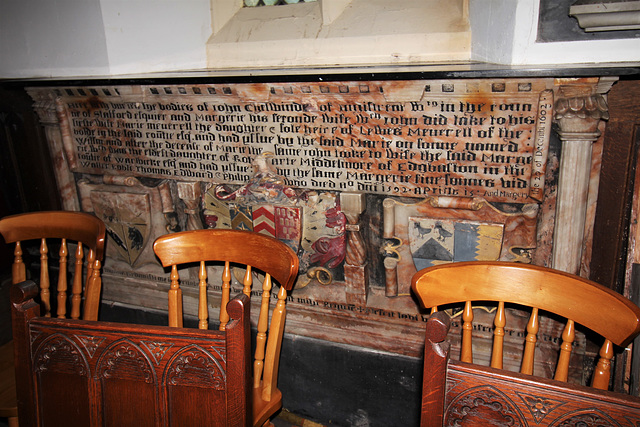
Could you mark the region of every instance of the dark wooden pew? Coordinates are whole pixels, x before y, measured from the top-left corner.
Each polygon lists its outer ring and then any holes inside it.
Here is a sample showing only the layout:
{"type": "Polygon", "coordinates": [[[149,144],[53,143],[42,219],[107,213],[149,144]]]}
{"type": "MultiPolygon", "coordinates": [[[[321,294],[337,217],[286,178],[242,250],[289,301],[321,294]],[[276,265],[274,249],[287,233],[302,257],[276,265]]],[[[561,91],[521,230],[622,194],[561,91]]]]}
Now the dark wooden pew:
{"type": "Polygon", "coordinates": [[[33,299],[39,290],[33,282],[28,281],[12,286],[11,293],[13,329],[15,352],[19,422],[21,427],[42,426],[70,426],[95,427],[99,426],[138,427],[177,426],[251,426],[251,395],[249,299],[245,294],[234,298],[227,307],[231,319],[224,331],[215,331],[39,317],[40,307],[33,299]]]}
{"type": "Polygon", "coordinates": [[[421,423],[421,427],[451,426],[640,426],[640,398],[602,390],[457,361],[449,359],[449,344],[445,341],[450,325],[449,317],[444,311],[432,314],[427,323],[425,346],[421,423]]]}

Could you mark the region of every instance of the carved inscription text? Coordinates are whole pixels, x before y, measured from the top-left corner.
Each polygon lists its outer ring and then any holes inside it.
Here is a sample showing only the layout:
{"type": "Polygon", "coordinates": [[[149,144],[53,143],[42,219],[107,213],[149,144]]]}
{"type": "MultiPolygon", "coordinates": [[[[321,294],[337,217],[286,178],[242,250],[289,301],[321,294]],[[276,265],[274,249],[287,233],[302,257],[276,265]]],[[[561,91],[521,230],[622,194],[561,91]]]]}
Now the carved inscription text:
{"type": "Polygon", "coordinates": [[[499,87],[484,81],[460,82],[457,87],[431,82],[410,82],[305,84],[239,84],[222,86],[170,87],[142,87],[143,93],[129,93],[125,90],[96,92],[100,96],[84,96],[73,90],[62,91],[58,102],[64,140],[73,171],[96,174],[128,174],[136,176],[242,184],[253,176],[252,164],[256,156],[266,153],[275,172],[285,178],[290,186],[322,190],[352,191],[412,197],[439,196],[482,197],[489,200],[509,202],[528,202],[541,196],[553,101],[551,91],[545,89],[544,81],[499,87]]]}

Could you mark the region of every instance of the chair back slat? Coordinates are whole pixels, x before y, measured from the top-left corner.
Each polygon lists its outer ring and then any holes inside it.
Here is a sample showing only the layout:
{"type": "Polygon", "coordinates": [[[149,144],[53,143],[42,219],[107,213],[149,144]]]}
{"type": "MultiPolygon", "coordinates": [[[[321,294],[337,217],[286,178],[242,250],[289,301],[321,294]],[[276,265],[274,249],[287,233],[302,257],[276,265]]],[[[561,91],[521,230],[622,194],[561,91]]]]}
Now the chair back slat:
{"type": "Polygon", "coordinates": [[[462,316],[463,321],[462,330],[462,337],[461,360],[468,363],[473,363],[472,339],[473,327],[473,321],[474,315],[471,301],[466,301],[464,309],[462,316]]]}
{"type": "MultiPolygon", "coordinates": [[[[74,272],[72,288],[71,307],[70,317],[73,319],[80,319],[82,297],[82,273],[84,252],[82,243],[78,243],[75,254],[74,272]]],[[[93,274],[93,266],[88,262],[87,275],[88,280],[93,274]]]]}
{"type": "MultiPolygon", "coordinates": [[[[264,366],[265,351],[267,339],[267,331],[269,320],[270,293],[272,286],[271,276],[269,274],[265,274],[262,288],[262,292],[259,315],[257,326],[256,347],[254,361],[254,388],[260,387],[264,366]]],[[[247,270],[251,271],[248,267],[247,270]]]]}
{"type": "Polygon", "coordinates": [[[177,272],[178,266],[199,262],[199,282],[198,315],[200,327],[205,327],[208,316],[207,289],[213,282],[220,283],[221,294],[219,315],[221,331],[226,329],[229,318],[226,308],[233,278],[232,265],[244,270],[241,277],[242,294],[251,297],[256,272],[264,273],[260,303],[257,307],[257,329],[253,367],[253,425],[263,425],[281,406],[282,395],[277,388],[277,374],[286,313],[285,304],[288,290],[292,288],[298,272],[298,259],[295,253],[285,244],[274,238],[253,232],[234,230],[195,230],[166,235],[159,238],[154,242],[154,250],[163,266],[172,268],[169,296],[169,310],[170,326],[182,325],[182,302],[176,295],[181,295],[179,279],[177,272]],[[210,273],[207,278],[205,263],[212,264],[219,263],[223,265],[221,275],[214,277],[210,273]],[[276,305],[270,316],[270,303],[273,281],[280,285],[276,305]]]}
{"type": "Polygon", "coordinates": [[[246,236],[236,233],[247,233],[246,231],[209,229],[188,231],[161,236],[157,241],[161,244],[154,244],[154,248],[163,266],[167,267],[173,264],[184,264],[197,260],[218,261],[222,262],[230,260],[238,264],[249,265],[261,271],[269,271],[273,279],[290,291],[297,277],[297,264],[293,265],[291,248],[284,244],[276,244],[269,248],[270,253],[265,253],[264,247],[265,241],[280,242],[276,239],[256,233],[251,233],[252,238],[242,241],[246,236]],[[204,246],[199,243],[203,238],[215,243],[204,246]],[[273,262],[277,260],[285,260],[283,261],[273,262]]]}
{"type": "Polygon", "coordinates": [[[219,330],[225,330],[229,318],[228,314],[226,310],[226,305],[230,298],[231,269],[229,261],[225,261],[222,276],[222,287],[220,308],[220,312],[219,317],[220,323],[219,330]]]}
{"type": "Polygon", "coordinates": [[[533,373],[535,350],[539,328],[539,321],[538,308],[533,307],[526,329],[527,333],[525,340],[525,347],[523,355],[523,360],[520,372],[524,374],[532,375],[533,373]]]}
{"type": "Polygon", "coordinates": [[[279,367],[278,361],[280,354],[286,314],[286,306],[285,302],[287,297],[286,289],[281,287],[278,293],[276,304],[273,311],[269,333],[270,340],[267,343],[267,349],[265,357],[265,364],[262,381],[263,385],[262,395],[262,399],[266,401],[270,401],[276,388],[277,379],[279,367]]]}
{"type": "Polygon", "coordinates": [[[80,241],[96,252],[96,259],[102,260],[104,255],[104,245],[106,232],[104,223],[96,217],[88,213],[65,211],[44,211],[13,215],[5,217],[0,220],[0,232],[7,243],[13,243],[17,241],[23,241],[46,238],[54,238],[58,239],[65,238],[70,241],[80,241]]]}
{"type": "Polygon", "coordinates": [[[199,269],[198,274],[199,281],[198,288],[199,295],[198,312],[198,320],[199,318],[198,327],[200,329],[208,329],[208,310],[207,287],[207,275],[206,266],[204,261],[200,261],[199,269]]]}
{"type": "Polygon", "coordinates": [[[182,291],[179,284],[179,275],[177,265],[173,264],[171,268],[170,282],[171,280],[170,288],[168,292],[168,303],[169,325],[171,327],[183,327],[182,302],[182,291]]]}
{"type": "Polygon", "coordinates": [[[576,334],[574,325],[579,324],[604,337],[605,341],[600,353],[600,357],[592,383],[593,387],[608,388],[613,354],[612,344],[624,347],[640,332],[640,308],[626,298],[603,286],[578,276],[539,266],[505,262],[459,262],[422,269],[413,276],[412,288],[426,308],[451,304],[464,303],[462,331],[461,361],[473,363],[471,340],[473,316],[471,303],[492,301],[498,303],[494,319],[493,346],[491,356],[491,366],[500,370],[503,366],[504,339],[506,322],[505,303],[531,308],[531,314],[527,323],[523,357],[520,369],[523,374],[534,374],[534,353],[540,326],[539,309],[566,318],[554,379],[567,382],[571,352],[576,334]]]}
{"type": "Polygon", "coordinates": [[[607,390],[609,386],[609,382],[611,371],[611,361],[614,355],[613,345],[610,340],[605,340],[599,352],[599,358],[593,375],[592,386],[599,389],[607,390]]]}
{"type": "Polygon", "coordinates": [[[247,265],[245,269],[245,273],[243,279],[243,287],[242,291],[245,295],[250,296],[253,282],[252,269],[251,265],[247,265]]]}
{"type": "Polygon", "coordinates": [[[82,318],[86,320],[98,320],[98,311],[100,303],[100,299],[102,283],[101,272],[102,263],[101,260],[96,258],[94,251],[90,250],[87,263],[92,267],[87,269],[87,276],[88,274],[87,284],[85,290],[85,299],[83,307],[83,313],[82,318]]]}
{"type": "Polygon", "coordinates": [[[562,334],[562,343],[560,347],[560,353],[556,367],[554,379],[561,381],[566,382],[568,378],[569,364],[572,351],[573,343],[575,339],[575,322],[569,318],[562,334]]]}
{"type": "Polygon", "coordinates": [[[23,254],[20,241],[16,241],[14,251],[14,260],[12,266],[12,284],[16,284],[26,280],[26,268],[22,256],[23,254]]]}
{"type": "Polygon", "coordinates": [[[48,258],[48,247],[46,243],[46,239],[42,237],[39,253],[40,251],[40,294],[41,302],[44,308],[44,316],[50,317],[51,313],[50,292],[50,280],[48,258]]]}

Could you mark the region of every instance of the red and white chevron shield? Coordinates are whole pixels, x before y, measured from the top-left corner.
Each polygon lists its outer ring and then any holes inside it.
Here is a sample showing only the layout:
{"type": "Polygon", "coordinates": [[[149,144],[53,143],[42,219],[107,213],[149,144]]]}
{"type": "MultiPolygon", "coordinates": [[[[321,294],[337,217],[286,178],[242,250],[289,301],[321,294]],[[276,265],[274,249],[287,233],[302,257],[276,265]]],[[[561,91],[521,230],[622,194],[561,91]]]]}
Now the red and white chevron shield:
{"type": "Polygon", "coordinates": [[[255,205],[253,211],[253,231],[256,232],[274,237],[276,237],[275,208],[273,205],[255,205]]]}

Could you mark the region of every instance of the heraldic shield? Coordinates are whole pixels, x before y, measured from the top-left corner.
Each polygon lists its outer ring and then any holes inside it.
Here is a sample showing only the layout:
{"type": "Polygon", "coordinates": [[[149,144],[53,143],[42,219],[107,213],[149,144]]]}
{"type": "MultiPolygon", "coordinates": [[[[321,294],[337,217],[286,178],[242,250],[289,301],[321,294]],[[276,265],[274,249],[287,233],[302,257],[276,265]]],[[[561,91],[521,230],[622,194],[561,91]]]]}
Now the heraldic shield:
{"type": "Polygon", "coordinates": [[[297,253],[300,248],[302,233],[302,207],[280,204],[250,202],[244,198],[239,198],[235,201],[221,200],[215,196],[215,191],[208,191],[203,198],[203,214],[208,228],[223,228],[253,231],[279,239],[288,245],[297,253]]]}
{"type": "Polygon", "coordinates": [[[504,227],[500,224],[486,223],[445,219],[409,217],[409,244],[415,266],[417,270],[431,266],[455,261],[498,260],[501,252],[504,227]]]}
{"type": "Polygon", "coordinates": [[[109,255],[126,262],[133,266],[148,242],[151,222],[149,194],[104,192],[100,191],[93,191],[90,196],[96,216],[104,221],[110,241],[107,245],[109,255]]]}
{"type": "Polygon", "coordinates": [[[230,203],[228,206],[231,225],[232,229],[248,230],[267,235],[279,239],[288,245],[297,253],[300,247],[302,233],[301,208],[294,206],[273,205],[267,204],[244,205],[237,203],[230,203]]]}
{"type": "Polygon", "coordinates": [[[312,193],[306,198],[277,200],[283,204],[266,202],[258,203],[246,203],[246,199],[238,198],[234,201],[219,200],[213,191],[207,191],[203,198],[203,215],[208,228],[219,228],[249,230],[275,237],[290,246],[300,256],[300,269],[302,273],[312,266],[325,266],[329,268],[336,268],[341,264],[345,257],[344,226],[346,220],[340,209],[338,199],[334,193],[312,193]]]}
{"type": "Polygon", "coordinates": [[[248,183],[232,191],[224,185],[211,186],[203,195],[203,215],[207,228],[227,228],[253,231],[275,237],[290,246],[300,257],[300,272],[303,273],[310,264],[327,264],[331,268],[338,266],[344,258],[345,249],[344,238],[344,227],[346,220],[340,209],[338,199],[334,193],[298,192],[293,188],[288,186],[284,178],[275,174],[267,160],[273,154],[263,153],[255,159],[256,173],[248,183]]]}

